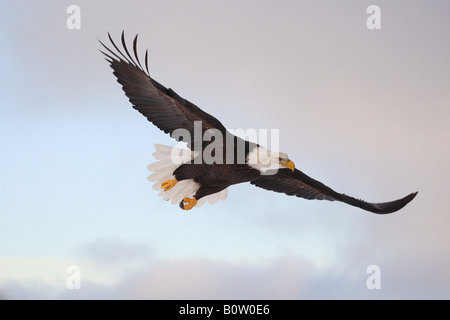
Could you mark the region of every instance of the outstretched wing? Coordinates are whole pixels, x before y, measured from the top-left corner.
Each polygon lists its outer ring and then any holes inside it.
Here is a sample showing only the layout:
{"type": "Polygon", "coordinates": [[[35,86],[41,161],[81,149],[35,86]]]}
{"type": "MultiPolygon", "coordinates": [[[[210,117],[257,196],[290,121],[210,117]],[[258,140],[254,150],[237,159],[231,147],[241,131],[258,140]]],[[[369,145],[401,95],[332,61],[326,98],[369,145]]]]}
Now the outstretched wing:
{"type": "Polygon", "coordinates": [[[341,201],[356,207],[379,214],[385,214],[394,212],[402,208],[416,196],[417,192],[411,194],[401,199],[390,202],[380,203],[370,203],[342,194],[336,192],[327,186],[320,182],[311,178],[296,168],[293,172],[288,169],[281,169],[273,175],[265,175],[255,180],[251,181],[251,184],[264,189],[286,194],[291,196],[295,196],[311,200],[314,199],[320,200],[341,201]]]}
{"type": "Polygon", "coordinates": [[[133,108],[137,110],[156,126],[163,131],[179,141],[183,141],[187,143],[189,148],[193,150],[202,150],[206,145],[202,140],[203,134],[206,130],[213,129],[219,130],[225,136],[226,130],[219,120],[199,108],[187,100],[181,97],[171,89],[168,89],[150,77],[148,69],[148,51],[146,51],[145,58],[145,71],[140,62],[137,52],[137,34],[134,39],[133,44],[134,59],[130,54],[125,43],[123,31],[121,39],[125,55],[113,41],[108,32],[108,37],[116,52],[115,52],[100,42],[109,53],[101,52],[105,55],[113,70],[113,72],[133,106],[133,108]],[[173,132],[178,129],[183,129],[187,130],[188,134],[184,131],[173,132]],[[198,140],[194,144],[194,139],[198,140]],[[194,127],[196,133],[194,136],[194,127]]]}

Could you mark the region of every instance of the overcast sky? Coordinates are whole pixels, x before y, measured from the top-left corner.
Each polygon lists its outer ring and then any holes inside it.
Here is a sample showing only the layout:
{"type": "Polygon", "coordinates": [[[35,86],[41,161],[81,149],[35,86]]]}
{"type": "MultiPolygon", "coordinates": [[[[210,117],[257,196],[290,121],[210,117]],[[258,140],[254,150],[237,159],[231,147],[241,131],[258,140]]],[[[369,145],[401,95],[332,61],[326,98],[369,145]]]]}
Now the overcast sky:
{"type": "Polygon", "coordinates": [[[0,299],[148,298],[227,299],[409,299],[450,298],[450,206],[447,199],[450,188],[449,152],[450,124],[450,2],[445,1],[233,1],[69,1],[18,1],[0,4],[0,147],[2,151],[0,175],[0,299]],[[149,49],[149,66],[152,77],[218,118],[228,129],[279,129],[282,151],[286,151],[299,169],[340,192],[373,202],[390,201],[419,190],[418,196],[400,212],[385,216],[378,216],[341,203],[293,198],[244,184],[230,187],[227,200],[185,212],[158,197],[147,178],[155,143],[173,145],[172,141],[132,108],[99,50],[98,38],[106,43],[108,30],[117,41],[123,29],[130,41],[139,32],[139,52],[149,49]],[[367,6],[377,4],[381,11],[380,30],[367,29],[367,6]],[[80,7],[81,29],[67,29],[67,7],[74,3],[80,7]],[[368,266],[379,266],[381,289],[367,289],[368,266]],[[68,289],[68,266],[77,266],[81,272],[81,289],[68,289]]]}

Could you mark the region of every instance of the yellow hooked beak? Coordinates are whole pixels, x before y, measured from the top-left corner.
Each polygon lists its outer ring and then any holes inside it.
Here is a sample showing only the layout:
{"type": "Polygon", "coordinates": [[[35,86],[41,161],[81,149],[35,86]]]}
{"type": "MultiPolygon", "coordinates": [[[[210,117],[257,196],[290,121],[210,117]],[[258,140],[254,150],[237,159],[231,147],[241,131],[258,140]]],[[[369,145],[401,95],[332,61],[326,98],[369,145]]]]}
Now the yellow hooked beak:
{"type": "Polygon", "coordinates": [[[295,164],[290,160],[286,160],[284,161],[280,161],[280,164],[287,168],[291,169],[293,172],[295,169],[295,164]]]}

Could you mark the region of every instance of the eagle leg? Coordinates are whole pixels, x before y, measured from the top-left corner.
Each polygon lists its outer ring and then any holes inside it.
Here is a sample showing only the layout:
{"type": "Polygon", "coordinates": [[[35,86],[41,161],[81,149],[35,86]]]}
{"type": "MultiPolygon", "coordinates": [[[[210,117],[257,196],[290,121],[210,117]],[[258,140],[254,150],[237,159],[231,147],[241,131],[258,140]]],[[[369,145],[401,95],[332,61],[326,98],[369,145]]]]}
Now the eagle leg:
{"type": "Polygon", "coordinates": [[[180,205],[181,209],[185,210],[189,210],[193,208],[197,203],[197,199],[195,198],[184,198],[183,201],[180,202],[180,205]]]}
{"type": "Polygon", "coordinates": [[[163,191],[167,191],[174,187],[178,181],[175,179],[171,179],[173,180],[168,180],[166,181],[161,184],[161,188],[165,190],[163,191]]]}

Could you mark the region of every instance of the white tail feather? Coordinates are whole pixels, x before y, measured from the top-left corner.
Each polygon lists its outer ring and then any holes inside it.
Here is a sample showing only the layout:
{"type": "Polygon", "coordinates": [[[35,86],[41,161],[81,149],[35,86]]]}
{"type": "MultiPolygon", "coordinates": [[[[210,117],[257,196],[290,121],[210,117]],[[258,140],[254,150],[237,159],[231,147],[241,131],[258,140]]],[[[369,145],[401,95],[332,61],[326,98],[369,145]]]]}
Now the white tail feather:
{"type": "MultiPolygon", "coordinates": [[[[169,201],[170,199],[172,204],[177,204],[182,201],[184,197],[192,198],[195,194],[200,186],[200,185],[191,179],[177,182],[176,185],[167,191],[161,190],[161,184],[166,181],[175,179],[173,173],[181,164],[192,160],[199,153],[193,151],[157,144],[154,145],[156,150],[153,154],[157,162],[152,163],[146,168],[153,173],[148,176],[148,180],[154,182],[152,188],[160,191],[158,196],[162,196],[164,200],[169,201]]],[[[207,201],[211,204],[215,203],[219,200],[225,200],[227,197],[227,188],[219,192],[202,198],[197,202],[196,207],[199,207],[207,201]]]]}

